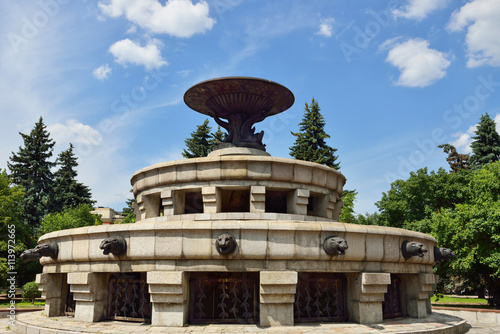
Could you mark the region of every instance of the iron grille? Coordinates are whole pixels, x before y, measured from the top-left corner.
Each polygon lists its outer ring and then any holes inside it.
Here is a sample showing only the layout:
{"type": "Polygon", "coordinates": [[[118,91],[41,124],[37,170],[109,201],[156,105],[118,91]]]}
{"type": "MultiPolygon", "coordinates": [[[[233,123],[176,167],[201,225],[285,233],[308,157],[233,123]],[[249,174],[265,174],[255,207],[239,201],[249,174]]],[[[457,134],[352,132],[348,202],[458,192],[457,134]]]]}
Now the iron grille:
{"type": "Polygon", "coordinates": [[[66,298],[64,310],[64,314],[70,316],[74,316],[76,303],[73,297],[73,293],[72,293],[70,288],[70,284],[66,284],[67,288],[66,294],[66,298]]]}
{"type": "Polygon", "coordinates": [[[346,321],[348,317],[346,307],[345,277],[341,274],[325,273],[299,273],[294,305],[294,314],[295,322],[339,322],[346,321]]]}
{"type": "Polygon", "coordinates": [[[256,324],[258,321],[258,287],[259,285],[258,276],[251,273],[242,273],[222,274],[213,273],[206,274],[202,277],[192,277],[190,280],[190,300],[189,323],[243,323],[256,324]]]}
{"type": "Polygon", "coordinates": [[[390,318],[402,317],[401,298],[401,280],[397,277],[391,274],[391,283],[388,287],[388,291],[384,294],[383,311],[383,318],[387,319],[390,318]]]}
{"type": "Polygon", "coordinates": [[[108,307],[108,319],[145,322],[149,322],[151,318],[151,313],[150,296],[145,278],[141,277],[141,273],[133,273],[129,274],[113,274],[109,282],[108,307]]]}

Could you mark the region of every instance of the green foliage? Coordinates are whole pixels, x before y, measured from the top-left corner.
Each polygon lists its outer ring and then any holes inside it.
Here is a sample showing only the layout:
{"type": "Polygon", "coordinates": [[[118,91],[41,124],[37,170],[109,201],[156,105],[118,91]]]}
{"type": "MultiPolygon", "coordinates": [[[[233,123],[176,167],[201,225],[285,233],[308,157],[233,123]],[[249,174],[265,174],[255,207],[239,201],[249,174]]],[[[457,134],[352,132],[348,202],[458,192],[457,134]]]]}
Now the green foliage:
{"type": "Polygon", "coordinates": [[[427,167],[410,173],[410,177],[406,180],[397,180],[391,184],[391,189],[386,193],[382,193],[382,199],[376,203],[380,213],[380,225],[419,230],[426,233],[427,226],[420,221],[430,217],[435,212],[443,208],[452,208],[456,204],[465,202],[469,196],[469,190],[467,186],[472,176],[472,171],[465,169],[460,169],[453,173],[447,173],[444,169],[440,168],[437,172],[428,172],[427,167]]]}
{"type": "Polygon", "coordinates": [[[212,150],[216,146],[220,143],[224,141],[227,136],[227,134],[223,132],[219,126],[217,131],[214,133],[210,133],[211,127],[208,125],[210,120],[206,119],[202,125],[197,126],[195,131],[191,133],[191,137],[186,139],[185,142],[187,148],[183,150],[182,155],[185,158],[191,158],[204,157],[208,155],[212,150]]]}
{"type": "Polygon", "coordinates": [[[133,208],[136,201],[135,199],[129,199],[126,201],[127,207],[123,208],[122,213],[123,216],[125,217],[121,223],[122,224],[135,223],[136,221],[136,216],[133,208]]]}
{"type": "Polygon", "coordinates": [[[36,240],[22,220],[23,214],[23,208],[24,192],[22,186],[13,185],[11,180],[7,175],[5,171],[0,171],[0,283],[3,287],[7,282],[7,272],[12,271],[17,271],[20,277],[32,277],[32,270],[34,266],[26,266],[20,264],[19,254],[28,248],[34,247],[36,240]],[[10,264],[15,266],[14,270],[9,269],[8,256],[15,257],[15,263],[11,260],[10,264]]]}
{"type": "Polygon", "coordinates": [[[77,159],[74,154],[73,150],[73,146],[70,142],[70,147],[65,151],[61,152],[55,162],[61,167],[54,173],[55,178],[54,185],[54,211],[62,211],[65,209],[78,206],[80,204],[87,204],[92,205],[95,203],[91,199],[90,189],[86,186],[76,180],[77,176],[76,167],[78,166],[77,159]]]}
{"type": "Polygon", "coordinates": [[[14,184],[22,186],[25,190],[24,209],[24,218],[34,232],[38,228],[43,217],[51,211],[53,202],[53,175],[50,169],[55,166],[55,163],[49,161],[55,144],[53,140],[49,138],[49,134],[46,129],[41,116],[37,123],[29,135],[21,133],[24,143],[24,147],[20,147],[18,153],[12,153],[10,160],[7,164],[10,171],[10,176],[14,184]]]}
{"type": "Polygon", "coordinates": [[[380,222],[380,217],[379,213],[376,212],[372,214],[369,213],[357,215],[355,221],[352,222],[354,223],[364,225],[381,225],[380,222]]]}
{"type": "Polygon", "coordinates": [[[314,162],[328,166],[336,169],[340,169],[340,163],[336,161],[339,157],[334,155],[337,150],[327,145],[325,140],[331,137],[324,131],[325,124],[326,124],[324,119],[320,112],[319,104],[313,98],[311,104],[312,105],[305,104],[304,116],[299,126],[299,133],[290,132],[297,138],[294,144],[290,149],[290,156],[297,159],[314,162]]]}
{"type": "Polygon", "coordinates": [[[227,133],[226,133],[222,131],[220,126],[219,125],[217,131],[211,134],[211,139],[209,139],[210,149],[210,151],[214,149],[217,145],[224,142],[224,141],[227,137],[227,133]]]}
{"type": "Polygon", "coordinates": [[[450,172],[455,172],[459,170],[460,169],[468,169],[470,168],[469,159],[469,155],[467,154],[459,154],[454,146],[449,144],[442,144],[444,145],[439,145],[438,148],[443,148],[443,151],[449,155],[446,159],[450,166],[451,170],[450,172]]]}
{"type": "Polygon", "coordinates": [[[92,211],[92,207],[87,204],[81,204],[76,207],[72,207],[67,209],[62,212],[51,213],[44,217],[42,221],[40,235],[55,231],[86,226],[100,225],[102,222],[99,215],[90,213],[92,211]]]}
{"type": "Polygon", "coordinates": [[[41,291],[38,291],[39,287],[38,283],[34,282],[29,282],[25,284],[22,288],[22,296],[23,300],[27,301],[31,301],[31,302],[34,306],[35,300],[35,298],[37,298],[41,297],[41,291]]]}
{"type": "Polygon", "coordinates": [[[347,223],[355,223],[356,221],[356,217],[354,211],[354,204],[356,197],[358,193],[354,190],[344,190],[341,198],[344,204],[340,215],[340,222],[347,223]]]}
{"type": "Polygon", "coordinates": [[[466,187],[469,193],[465,201],[433,213],[429,218],[417,223],[417,226],[425,225],[428,232],[435,236],[440,246],[453,249],[457,257],[449,263],[441,264],[438,268],[438,272],[460,277],[469,282],[468,284],[476,287],[485,284],[493,298],[496,307],[500,308],[500,181],[500,161],[483,166],[479,171],[471,173],[472,177],[466,187]]]}
{"type": "Polygon", "coordinates": [[[478,168],[488,163],[498,161],[500,160],[500,136],[496,130],[496,125],[494,120],[487,114],[481,116],[480,121],[475,132],[475,136],[472,137],[473,140],[471,146],[473,153],[470,159],[471,164],[474,168],[478,168]]]}

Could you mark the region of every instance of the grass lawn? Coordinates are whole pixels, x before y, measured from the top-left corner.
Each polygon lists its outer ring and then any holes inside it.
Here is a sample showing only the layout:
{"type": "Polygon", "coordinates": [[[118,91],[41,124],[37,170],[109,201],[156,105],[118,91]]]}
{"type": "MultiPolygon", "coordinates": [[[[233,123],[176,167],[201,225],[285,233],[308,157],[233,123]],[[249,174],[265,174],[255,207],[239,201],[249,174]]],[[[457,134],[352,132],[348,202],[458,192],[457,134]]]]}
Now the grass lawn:
{"type": "Polygon", "coordinates": [[[436,303],[450,304],[459,303],[470,304],[474,304],[487,305],[488,303],[486,299],[480,298],[459,298],[448,296],[443,296],[442,298],[438,298],[435,295],[431,297],[431,302],[433,303],[438,302],[436,303]]]}
{"type": "MultiPolygon", "coordinates": [[[[15,305],[17,309],[18,308],[39,308],[44,306],[46,302],[42,301],[35,301],[35,302],[34,306],[31,302],[24,302],[16,301],[15,305]]],[[[0,309],[4,309],[9,308],[10,304],[9,302],[3,302],[1,303],[0,304],[0,309]]]]}

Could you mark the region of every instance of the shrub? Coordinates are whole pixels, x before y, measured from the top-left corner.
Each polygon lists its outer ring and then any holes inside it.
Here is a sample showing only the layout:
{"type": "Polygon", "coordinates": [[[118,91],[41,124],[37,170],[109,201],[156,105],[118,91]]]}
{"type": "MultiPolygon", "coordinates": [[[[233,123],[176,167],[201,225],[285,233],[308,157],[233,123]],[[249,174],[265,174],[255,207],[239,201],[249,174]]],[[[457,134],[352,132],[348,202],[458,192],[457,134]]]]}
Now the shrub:
{"type": "Polygon", "coordinates": [[[22,296],[23,300],[27,301],[31,301],[33,305],[35,301],[35,298],[37,298],[41,296],[41,291],[38,290],[39,286],[38,283],[34,282],[29,282],[25,284],[22,288],[23,292],[22,291],[22,296]]]}

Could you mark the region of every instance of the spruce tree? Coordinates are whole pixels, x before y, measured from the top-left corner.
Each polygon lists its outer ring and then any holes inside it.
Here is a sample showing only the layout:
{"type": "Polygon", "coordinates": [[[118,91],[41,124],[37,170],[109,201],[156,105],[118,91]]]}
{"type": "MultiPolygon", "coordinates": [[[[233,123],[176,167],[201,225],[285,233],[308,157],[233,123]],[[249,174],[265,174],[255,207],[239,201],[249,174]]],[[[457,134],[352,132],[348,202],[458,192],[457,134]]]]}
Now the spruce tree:
{"type": "Polygon", "coordinates": [[[460,169],[470,169],[469,160],[469,155],[467,154],[459,154],[454,146],[450,144],[443,144],[438,146],[438,148],[443,148],[443,151],[449,155],[446,159],[449,164],[451,169],[450,172],[456,172],[460,169]]]}
{"type": "Polygon", "coordinates": [[[24,147],[20,147],[17,154],[13,152],[9,162],[7,164],[10,171],[10,177],[14,184],[22,186],[25,190],[24,211],[24,219],[29,226],[34,230],[38,228],[43,217],[51,211],[53,203],[53,181],[54,177],[50,169],[55,166],[54,162],[49,161],[52,155],[53,147],[55,143],[49,136],[41,116],[39,120],[35,125],[29,135],[21,133],[24,143],[24,147]]]}
{"type": "Polygon", "coordinates": [[[496,123],[487,113],[481,116],[480,121],[475,132],[475,136],[472,137],[473,140],[471,144],[472,151],[473,153],[470,159],[471,164],[475,169],[488,163],[500,160],[500,137],[496,129],[496,123]]]}
{"type": "Polygon", "coordinates": [[[212,137],[209,141],[210,147],[210,151],[214,149],[218,144],[223,143],[227,136],[227,133],[226,133],[222,131],[220,126],[218,126],[217,132],[211,133],[211,137],[212,137]]]}
{"type": "Polygon", "coordinates": [[[66,209],[73,208],[81,204],[93,205],[94,201],[91,200],[91,193],[89,188],[76,180],[78,173],[77,175],[76,167],[78,166],[77,159],[73,151],[73,146],[70,142],[70,147],[66,150],[60,153],[56,161],[56,162],[60,167],[54,174],[55,178],[54,185],[54,211],[62,211],[66,209]]]}
{"type": "Polygon", "coordinates": [[[304,117],[299,125],[300,127],[298,133],[291,132],[296,138],[294,145],[290,149],[290,156],[297,159],[314,162],[328,166],[336,169],[340,169],[340,162],[337,162],[338,156],[334,156],[337,150],[327,145],[325,140],[331,137],[324,131],[325,121],[320,111],[317,101],[313,97],[311,104],[305,103],[304,117]]]}
{"type": "Polygon", "coordinates": [[[209,145],[210,133],[211,127],[208,125],[210,120],[206,119],[202,125],[197,126],[196,131],[191,133],[191,138],[186,139],[185,141],[187,148],[183,150],[182,155],[185,158],[190,158],[203,157],[207,156],[210,150],[210,143],[209,145]]]}

